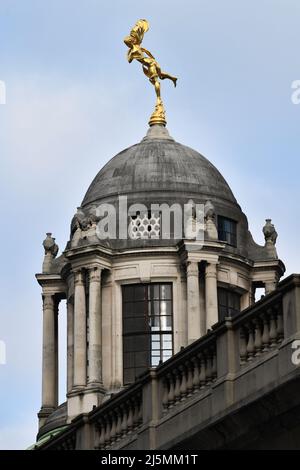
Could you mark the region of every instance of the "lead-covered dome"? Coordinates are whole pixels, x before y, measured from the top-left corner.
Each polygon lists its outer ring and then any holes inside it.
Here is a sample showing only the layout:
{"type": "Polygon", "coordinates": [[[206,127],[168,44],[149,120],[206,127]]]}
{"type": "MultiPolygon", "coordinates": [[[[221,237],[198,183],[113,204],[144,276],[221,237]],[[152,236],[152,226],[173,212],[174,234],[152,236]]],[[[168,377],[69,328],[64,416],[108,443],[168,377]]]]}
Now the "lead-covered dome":
{"type": "MultiPolygon", "coordinates": [[[[152,207],[160,207],[167,204],[171,212],[174,204],[180,205],[184,212],[184,205],[190,202],[206,205],[208,201],[213,205],[217,223],[218,215],[235,221],[238,225],[237,236],[237,247],[227,247],[231,250],[247,256],[248,235],[248,223],[229,186],[221,174],[214,165],[198,152],[175,141],[164,126],[155,125],[150,128],[145,138],[139,143],[124,150],[111,159],[97,174],[90,186],[77,213],[74,217],[71,224],[71,239],[78,225],[83,229],[85,234],[79,243],[99,243],[99,239],[86,236],[87,230],[102,204],[109,204],[114,206],[116,215],[116,233],[119,234],[119,208],[124,214],[124,205],[121,209],[119,196],[126,196],[128,223],[134,225],[134,216],[130,215],[132,204],[141,204],[152,214],[152,207]]],[[[178,239],[173,237],[171,228],[171,235],[168,239],[152,236],[146,239],[115,237],[107,239],[100,239],[102,244],[118,249],[123,249],[146,246],[173,246],[178,243],[178,239]]],[[[142,223],[146,226],[148,221],[143,219],[142,223]]],[[[146,230],[152,230],[149,224],[146,230]]]]}
{"type": "Polygon", "coordinates": [[[149,129],[147,136],[139,143],[124,150],[111,159],[99,172],[91,184],[82,203],[82,207],[99,202],[105,199],[112,199],[119,195],[125,194],[129,197],[138,194],[152,197],[159,194],[161,199],[165,194],[166,202],[172,202],[175,195],[181,199],[181,196],[190,198],[194,196],[203,200],[212,199],[216,202],[223,202],[236,205],[236,200],[228,184],[218,170],[204,157],[196,151],[175,141],[169,135],[167,130],[161,126],[154,126],[149,129]]]}

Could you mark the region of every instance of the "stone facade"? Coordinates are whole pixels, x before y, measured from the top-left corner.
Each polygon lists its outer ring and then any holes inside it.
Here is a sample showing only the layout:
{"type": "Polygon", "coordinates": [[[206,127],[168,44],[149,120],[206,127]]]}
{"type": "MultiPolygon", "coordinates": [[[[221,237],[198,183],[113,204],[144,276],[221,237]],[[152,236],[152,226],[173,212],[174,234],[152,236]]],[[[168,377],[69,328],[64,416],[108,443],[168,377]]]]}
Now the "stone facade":
{"type": "Polygon", "coordinates": [[[219,320],[218,305],[218,288],[223,288],[239,294],[241,311],[254,305],[254,296],[256,287],[265,287],[266,295],[274,292],[285,269],[283,263],[278,259],[275,246],[277,234],[269,219],[264,229],[266,243],[263,247],[255,244],[249,231],[246,217],[242,212],[225,180],[211,163],[195,151],[175,142],[162,126],[153,126],[141,143],[122,152],[111,160],[97,175],[71,223],[71,236],[63,253],[57,258],[58,247],[49,233],[44,243],[45,255],[42,273],[36,275],[43,293],[43,383],[42,406],[39,413],[40,435],[57,426],[58,406],[58,344],[57,321],[59,301],[65,298],[67,302],[67,402],[65,413],[60,412],[60,424],[70,424],[80,415],[105,405],[112,395],[123,390],[123,378],[122,285],[159,282],[171,283],[173,288],[173,354],[178,353],[211,332],[219,320]],[[158,238],[117,238],[113,240],[98,240],[97,229],[99,204],[111,204],[116,208],[118,232],[122,215],[118,197],[128,195],[128,204],[144,203],[148,207],[150,203],[183,205],[189,201],[205,205],[204,242],[185,238],[165,240],[158,238]],[[217,221],[219,216],[235,221],[237,229],[236,246],[219,239],[217,221]]]}

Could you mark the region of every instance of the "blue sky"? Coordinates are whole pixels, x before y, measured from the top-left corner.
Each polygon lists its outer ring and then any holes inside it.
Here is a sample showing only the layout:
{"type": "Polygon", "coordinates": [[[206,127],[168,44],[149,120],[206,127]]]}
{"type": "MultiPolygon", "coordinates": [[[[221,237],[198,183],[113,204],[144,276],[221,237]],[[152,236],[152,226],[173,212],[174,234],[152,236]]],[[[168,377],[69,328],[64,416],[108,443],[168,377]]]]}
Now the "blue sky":
{"type": "MultiPolygon", "coordinates": [[[[123,39],[138,18],[147,18],[151,26],[143,42],[155,55],[164,69],[179,77],[177,90],[169,82],[162,85],[170,134],[178,141],[196,149],[214,163],[229,183],[249,221],[250,228],[257,242],[263,244],[262,227],[266,218],[272,218],[278,232],[278,251],[287,268],[287,274],[300,271],[300,257],[297,242],[300,229],[299,212],[299,136],[300,106],[291,102],[291,83],[300,78],[299,44],[300,0],[199,0],[105,1],[95,0],[0,0],[0,80],[5,81],[7,90],[6,105],[0,105],[0,186],[1,230],[0,339],[7,343],[7,365],[0,365],[0,448],[24,448],[34,442],[37,429],[36,413],[40,406],[41,372],[41,337],[42,315],[40,289],[33,276],[40,271],[43,258],[42,242],[47,231],[53,231],[61,250],[67,242],[71,219],[95,174],[117,152],[141,140],[147,130],[147,122],[154,103],[153,91],[137,63],[127,64],[123,39]]],[[[65,367],[64,308],[61,317],[61,396],[63,400],[65,367]]]]}

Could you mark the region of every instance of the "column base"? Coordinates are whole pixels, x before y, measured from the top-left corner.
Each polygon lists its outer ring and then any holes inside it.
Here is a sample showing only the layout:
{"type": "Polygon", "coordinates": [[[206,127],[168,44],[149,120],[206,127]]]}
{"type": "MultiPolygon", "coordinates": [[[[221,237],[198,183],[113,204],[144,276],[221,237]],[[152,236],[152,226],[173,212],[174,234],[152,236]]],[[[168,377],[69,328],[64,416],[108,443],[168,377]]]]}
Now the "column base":
{"type": "Polygon", "coordinates": [[[93,410],[93,408],[101,405],[105,396],[106,392],[101,384],[90,384],[83,389],[75,388],[69,393],[67,395],[67,423],[69,423],[77,416],[82,413],[87,413],[93,410]]]}
{"type": "Polygon", "coordinates": [[[39,422],[39,429],[44,425],[47,419],[52,413],[56,408],[54,407],[43,407],[43,405],[41,409],[37,414],[39,422]]]}

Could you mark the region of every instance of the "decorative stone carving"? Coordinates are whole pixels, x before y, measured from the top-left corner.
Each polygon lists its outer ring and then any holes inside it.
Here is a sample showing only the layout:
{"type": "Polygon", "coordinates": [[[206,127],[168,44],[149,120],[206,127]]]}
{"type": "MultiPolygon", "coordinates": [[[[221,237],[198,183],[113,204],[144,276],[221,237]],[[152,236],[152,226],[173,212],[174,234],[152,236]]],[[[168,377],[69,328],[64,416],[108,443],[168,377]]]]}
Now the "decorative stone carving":
{"type": "Polygon", "coordinates": [[[160,217],[159,213],[152,213],[148,215],[147,213],[142,213],[144,214],[139,214],[135,216],[131,216],[128,233],[131,239],[147,239],[152,238],[158,239],[160,236],[160,217]]]}
{"type": "Polygon", "coordinates": [[[265,239],[267,245],[269,243],[275,245],[276,243],[277,237],[278,235],[273,224],[271,222],[273,221],[270,219],[266,219],[266,223],[264,227],[263,228],[263,232],[265,239]]]}
{"type": "Polygon", "coordinates": [[[50,272],[52,264],[54,259],[57,255],[59,248],[57,244],[55,242],[55,238],[51,236],[53,235],[50,233],[46,233],[47,237],[46,238],[43,242],[43,246],[45,251],[45,254],[43,264],[43,273],[47,273],[50,272]]]}
{"type": "Polygon", "coordinates": [[[271,222],[271,219],[266,219],[266,223],[264,227],[263,228],[263,232],[265,239],[265,247],[267,251],[269,257],[277,259],[277,253],[276,248],[275,246],[278,234],[277,233],[274,226],[271,222]]]}
{"type": "Polygon", "coordinates": [[[185,238],[189,239],[193,239],[195,237],[197,228],[196,225],[196,209],[194,201],[191,198],[188,202],[188,203],[192,208],[191,214],[187,218],[185,224],[185,238]]]}
{"type": "Polygon", "coordinates": [[[72,222],[72,233],[74,233],[79,227],[82,231],[86,231],[90,229],[90,227],[97,223],[99,221],[99,217],[96,214],[96,210],[93,208],[91,208],[89,213],[87,214],[84,212],[82,208],[78,207],[77,212],[74,216],[72,222]]]}
{"type": "Polygon", "coordinates": [[[58,245],[55,242],[55,238],[51,237],[52,233],[48,233],[45,235],[47,235],[46,239],[43,242],[43,246],[45,250],[45,255],[49,254],[54,258],[56,257],[59,249],[58,245]]]}
{"type": "Polygon", "coordinates": [[[71,245],[73,247],[78,245],[80,239],[85,238],[89,238],[96,235],[96,225],[100,218],[96,214],[96,209],[92,207],[87,214],[82,208],[78,207],[77,212],[74,216],[72,220],[71,227],[71,236],[72,240],[71,245]]]}
{"type": "Polygon", "coordinates": [[[89,269],[89,278],[90,282],[100,282],[101,276],[101,268],[95,266],[89,269]]]}
{"type": "Polygon", "coordinates": [[[83,270],[79,268],[80,269],[76,269],[72,272],[74,272],[74,283],[76,287],[76,285],[80,285],[84,286],[85,284],[85,278],[83,270]]]}
{"type": "Polygon", "coordinates": [[[207,200],[205,204],[204,215],[205,213],[205,220],[206,234],[208,239],[213,240],[218,240],[218,232],[216,227],[216,223],[215,210],[214,206],[210,200],[207,200]]]}

